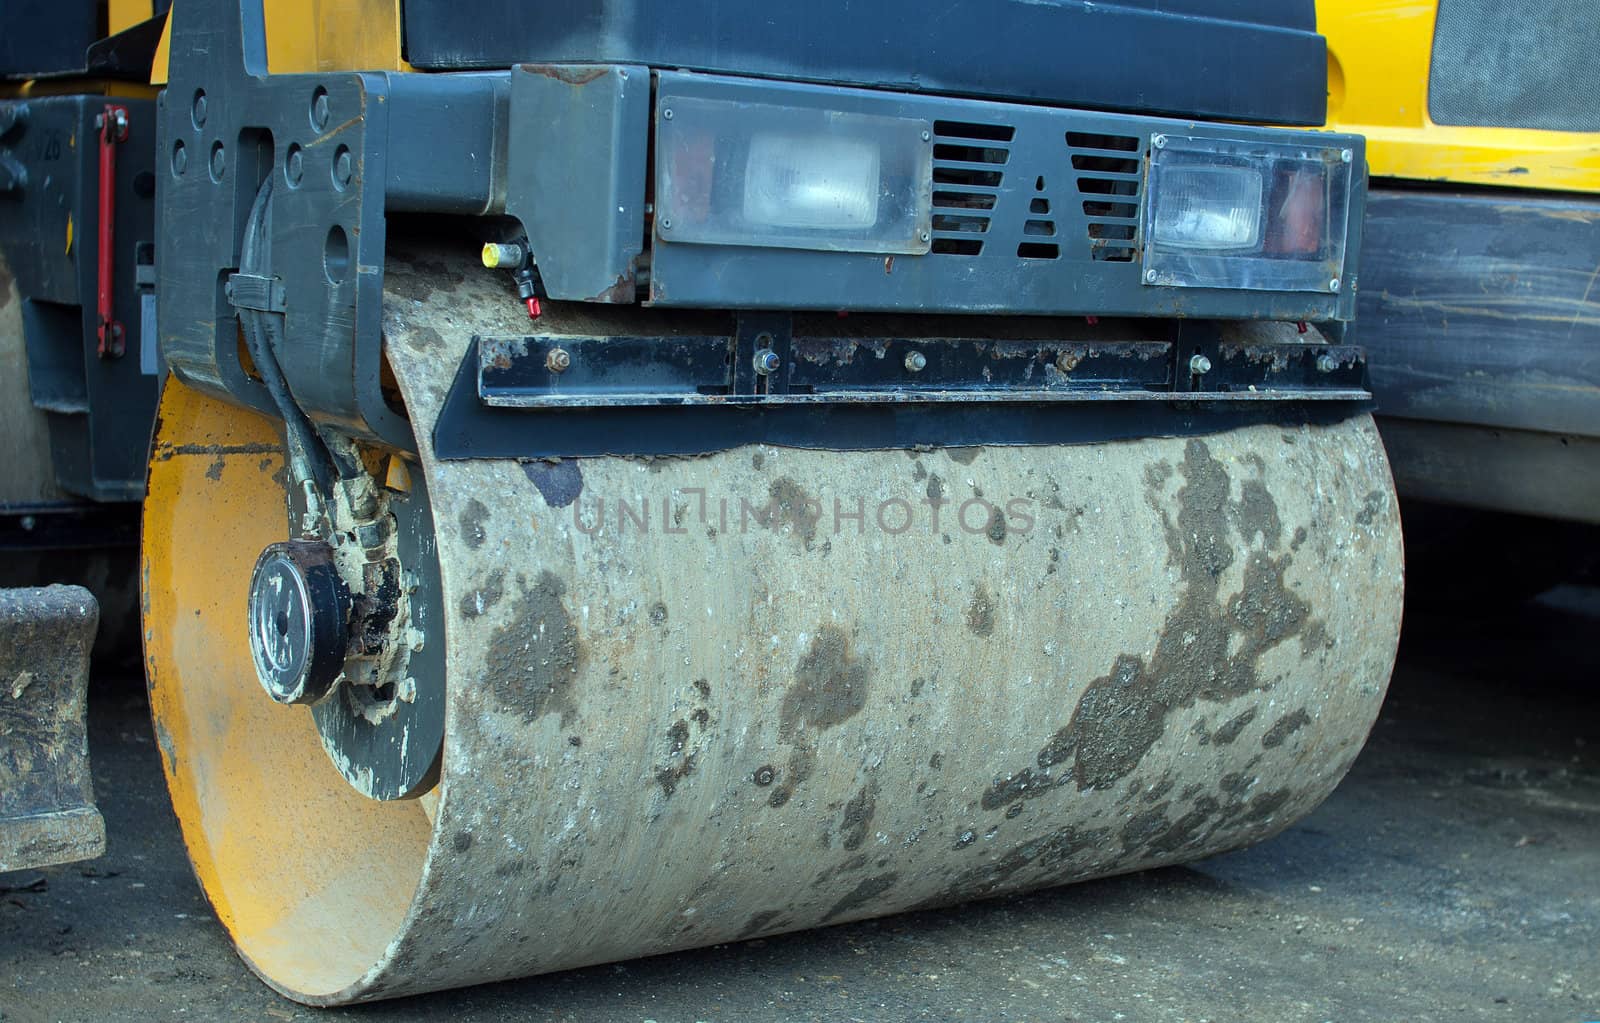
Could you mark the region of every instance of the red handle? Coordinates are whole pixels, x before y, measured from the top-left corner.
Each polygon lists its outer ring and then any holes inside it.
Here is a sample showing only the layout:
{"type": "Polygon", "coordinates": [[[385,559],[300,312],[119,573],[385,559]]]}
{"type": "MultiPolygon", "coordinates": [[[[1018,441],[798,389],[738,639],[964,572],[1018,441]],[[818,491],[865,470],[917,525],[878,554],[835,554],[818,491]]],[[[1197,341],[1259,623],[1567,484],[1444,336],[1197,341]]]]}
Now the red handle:
{"type": "Polygon", "coordinates": [[[124,327],[114,317],[113,294],[115,249],[114,244],[116,146],[128,138],[128,114],[126,106],[106,104],[102,114],[96,119],[99,132],[99,157],[97,274],[98,352],[100,358],[121,357],[125,349],[124,327]]]}

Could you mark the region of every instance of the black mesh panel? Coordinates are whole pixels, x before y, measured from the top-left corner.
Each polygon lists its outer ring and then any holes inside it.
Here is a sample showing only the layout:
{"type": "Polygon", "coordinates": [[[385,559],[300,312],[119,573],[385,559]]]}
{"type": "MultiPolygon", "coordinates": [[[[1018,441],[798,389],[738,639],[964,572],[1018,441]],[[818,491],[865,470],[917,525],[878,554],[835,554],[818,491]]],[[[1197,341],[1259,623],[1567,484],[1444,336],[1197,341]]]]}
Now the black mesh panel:
{"type": "Polygon", "coordinates": [[[1600,131],[1600,7],[1595,0],[1544,0],[1535,4],[1517,0],[1439,0],[1429,88],[1429,113],[1436,124],[1509,127],[1574,131],[1600,131]]]}

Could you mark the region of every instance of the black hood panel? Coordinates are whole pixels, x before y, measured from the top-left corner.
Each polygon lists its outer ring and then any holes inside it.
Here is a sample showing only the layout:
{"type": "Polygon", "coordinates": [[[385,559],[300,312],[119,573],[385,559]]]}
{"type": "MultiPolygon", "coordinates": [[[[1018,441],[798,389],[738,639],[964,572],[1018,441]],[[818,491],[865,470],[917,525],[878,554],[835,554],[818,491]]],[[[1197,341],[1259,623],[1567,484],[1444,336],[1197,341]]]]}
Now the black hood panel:
{"type": "Polygon", "coordinates": [[[814,0],[803,3],[755,3],[745,0],[533,0],[404,0],[406,57],[422,69],[500,68],[519,63],[620,63],[1023,101],[1073,107],[1278,124],[1321,125],[1326,105],[1326,50],[1315,28],[1314,0],[1121,0],[1115,4],[1068,0],[814,0]]]}

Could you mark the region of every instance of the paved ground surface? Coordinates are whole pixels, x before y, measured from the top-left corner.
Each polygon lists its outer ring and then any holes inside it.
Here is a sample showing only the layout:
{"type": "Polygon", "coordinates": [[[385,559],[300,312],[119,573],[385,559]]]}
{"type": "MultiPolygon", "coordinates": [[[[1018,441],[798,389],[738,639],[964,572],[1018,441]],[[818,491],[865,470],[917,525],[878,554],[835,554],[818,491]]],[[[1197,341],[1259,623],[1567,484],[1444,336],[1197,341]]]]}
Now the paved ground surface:
{"type": "Polygon", "coordinates": [[[0,876],[0,1012],[5,1020],[416,1020],[775,1021],[1439,1020],[1600,1021],[1600,644],[1600,604],[1591,593],[1576,598],[1586,615],[1541,605],[1410,616],[1400,664],[1382,720],[1351,776],[1319,811],[1267,844],[1197,864],[974,905],[337,1012],[314,1012],[276,998],[244,969],[197,892],[165,799],[143,699],[129,680],[102,679],[91,702],[94,775],[109,829],[110,852],[92,864],[0,876]]]}

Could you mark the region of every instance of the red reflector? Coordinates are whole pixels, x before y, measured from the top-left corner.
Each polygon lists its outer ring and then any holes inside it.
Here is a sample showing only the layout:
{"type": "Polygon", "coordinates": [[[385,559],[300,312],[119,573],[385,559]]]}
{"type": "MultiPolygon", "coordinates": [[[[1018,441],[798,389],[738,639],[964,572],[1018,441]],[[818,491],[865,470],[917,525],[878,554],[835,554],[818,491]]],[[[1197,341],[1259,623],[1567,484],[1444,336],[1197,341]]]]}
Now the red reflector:
{"type": "Polygon", "coordinates": [[[1274,176],[1271,192],[1268,229],[1263,249],[1266,254],[1290,256],[1315,256],[1320,252],[1324,238],[1327,200],[1324,172],[1320,167],[1312,165],[1281,168],[1274,176]]]}

